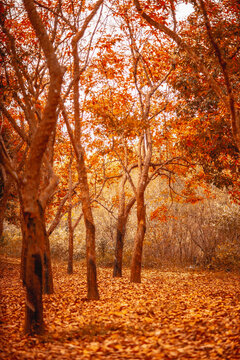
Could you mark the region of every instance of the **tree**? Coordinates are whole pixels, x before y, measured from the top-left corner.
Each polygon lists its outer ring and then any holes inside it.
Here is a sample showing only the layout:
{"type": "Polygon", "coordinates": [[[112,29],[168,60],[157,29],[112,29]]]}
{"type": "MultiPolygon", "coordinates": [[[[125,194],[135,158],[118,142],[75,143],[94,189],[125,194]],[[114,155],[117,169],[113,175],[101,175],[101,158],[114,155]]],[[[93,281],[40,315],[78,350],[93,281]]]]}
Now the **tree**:
{"type": "Polygon", "coordinates": [[[25,329],[28,332],[41,332],[43,328],[42,289],[42,284],[44,280],[42,275],[44,259],[44,240],[46,231],[43,225],[43,216],[42,207],[38,200],[39,178],[41,163],[45,152],[47,148],[48,141],[56,124],[57,118],[56,110],[59,103],[62,80],[63,73],[56,56],[51,42],[48,36],[42,21],[39,16],[32,1],[30,0],[25,0],[24,4],[30,20],[45,55],[50,77],[50,83],[48,91],[48,96],[46,105],[44,109],[43,118],[33,138],[32,144],[30,146],[29,156],[27,160],[24,185],[21,185],[21,189],[23,204],[24,233],[27,245],[26,274],[26,289],[27,293],[25,329]]]}
{"type": "Polygon", "coordinates": [[[72,154],[71,154],[69,162],[69,189],[68,200],[69,204],[68,209],[68,226],[69,240],[68,267],[68,274],[72,274],[73,272],[73,247],[74,233],[72,223],[72,154]]]}
{"type": "MultiPolygon", "coordinates": [[[[221,188],[226,186],[237,200],[239,192],[238,166],[239,168],[239,150],[236,144],[231,128],[229,112],[222,104],[221,100],[207,79],[204,73],[200,72],[195,62],[190,59],[188,53],[182,51],[176,47],[175,56],[176,70],[169,83],[173,88],[175,100],[174,104],[175,112],[171,122],[171,126],[176,126],[176,133],[179,144],[183,152],[196,163],[202,166],[204,171],[201,175],[203,181],[207,181],[221,188]]],[[[213,55],[206,33],[205,24],[201,17],[200,10],[195,10],[181,26],[181,36],[190,43],[193,50],[202,59],[204,59],[203,63],[211,70],[210,72],[218,82],[223,81],[217,60],[213,55]],[[191,42],[188,38],[191,31],[191,42]]],[[[239,73],[236,67],[236,61],[231,58],[238,55],[233,50],[236,41],[234,33],[236,28],[236,23],[229,20],[228,16],[225,16],[226,8],[224,10],[224,16],[219,14],[219,8],[211,5],[213,14],[211,16],[215,18],[214,27],[214,31],[215,41],[221,45],[223,55],[228,63],[228,70],[231,75],[231,80],[235,88],[239,82],[239,73]]]]}
{"type": "Polygon", "coordinates": [[[159,38],[150,37],[148,33],[136,32],[135,20],[131,16],[128,5],[124,4],[120,9],[118,19],[118,43],[107,37],[102,42],[101,59],[96,66],[98,70],[98,76],[103,85],[99,91],[99,80],[98,87],[88,106],[90,111],[95,115],[94,119],[95,129],[99,129],[102,137],[109,137],[109,149],[108,158],[115,156],[117,162],[116,169],[122,177],[118,198],[119,209],[116,228],[116,237],[115,264],[114,273],[117,273],[116,265],[121,275],[121,258],[125,228],[128,214],[134,201],[138,205],[138,219],[132,269],[132,281],[140,282],[141,265],[143,241],[146,228],[146,212],[144,196],[147,187],[151,180],[160,175],[167,176],[173,172],[173,168],[179,163],[180,157],[166,158],[163,143],[164,136],[162,135],[164,124],[161,114],[166,108],[167,100],[162,100],[161,94],[158,90],[171,73],[173,69],[167,50],[162,46],[160,51],[158,47],[159,38]],[[133,199],[130,198],[129,203],[125,205],[125,198],[124,187],[127,180],[133,191],[133,199]],[[124,63],[124,73],[121,67],[124,63]],[[119,171],[119,164],[123,170],[119,171]],[[152,148],[154,143],[154,153],[152,148]]]}
{"type": "MultiPolygon", "coordinates": [[[[31,144],[38,127],[45,115],[44,112],[45,103],[48,101],[47,97],[48,83],[47,64],[42,51],[24,10],[20,5],[17,9],[13,4],[9,4],[4,10],[1,24],[4,36],[4,46],[2,55],[3,59],[3,81],[5,85],[2,96],[1,110],[3,115],[9,126],[13,131],[14,140],[12,143],[14,150],[8,153],[11,157],[11,166],[20,179],[24,177],[31,144]]],[[[41,204],[43,221],[45,222],[44,215],[46,207],[58,183],[58,179],[53,170],[53,148],[55,136],[55,125],[47,143],[47,148],[42,159],[40,159],[39,186],[39,192],[38,196],[41,204]]],[[[43,274],[44,272],[44,291],[49,293],[53,291],[53,284],[51,272],[51,264],[49,243],[48,236],[45,236],[44,265],[43,274]]],[[[24,283],[26,273],[27,243],[23,232],[22,261],[22,278],[24,283]]],[[[54,22],[48,22],[48,31],[52,34],[50,24],[56,25],[56,18],[54,22]]],[[[20,199],[21,212],[23,212],[23,199],[20,192],[19,201],[20,199]]]]}
{"type": "MultiPolygon", "coordinates": [[[[134,246],[131,267],[131,275],[130,280],[133,282],[141,282],[141,270],[143,243],[146,230],[146,214],[145,191],[150,181],[152,176],[156,175],[162,166],[162,163],[157,165],[154,173],[150,177],[149,172],[152,164],[153,148],[152,128],[151,127],[153,119],[162,112],[166,105],[161,103],[158,97],[158,105],[154,100],[158,89],[167,79],[173,69],[171,65],[165,62],[162,71],[154,69],[152,66],[159,66],[159,60],[156,64],[155,52],[156,50],[154,40],[147,40],[143,41],[142,37],[138,46],[137,41],[137,37],[133,29],[134,29],[127,13],[125,13],[125,20],[129,35],[131,47],[131,55],[133,79],[138,98],[138,108],[135,117],[138,113],[139,121],[138,133],[139,132],[137,151],[137,159],[138,167],[137,184],[136,187],[126,168],[125,169],[127,175],[134,192],[136,198],[137,214],[137,228],[134,240],[134,246]],[[148,52],[151,47],[152,53],[148,52]]],[[[166,60],[166,54],[161,48],[161,61],[166,60]]]]}
{"type": "MultiPolygon", "coordinates": [[[[1,159],[6,169],[14,178],[18,185],[20,199],[22,204],[23,224],[23,238],[26,245],[26,255],[24,267],[24,283],[26,287],[26,300],[25,331],[31,333],[40,333],[44,330],[42,295],[42,291],[45,281],[44,273],[47,259],[45,245],[46,233],[44,220],[42,200],[39,196],[40,178],[40,171],[47,145],[56,124],[57,116],[56,110],[59,103],[63,72],[60,66],[53,47],[42,21],[35,8],[33,1],[29,0],[25,0],[24,5],[30,22],[45,56],[48,69],[50,82],[49,84],[46,104],[43,111],[43,115],[40,123],[38,124],[35,132],[31,134],[32,140],[29,144],[29,151],[26,158],[24,175],[22,180],[15,171],[10,158],[8,155],[3,143],[1,141],[1,159]]],[[[22,76],[16,63],[17,58],[16,53],[15,40],[6,27],[2,18],[1,25],[6,35],[9,46],[13,55],[13,66],[20,86],[25,94],[22,82],[22,76]]],[[[21,132],[16,123],[12,122],[20,134],[21,132]]],[[[26,95],[26,106],[29,106],[29,100],[26,95]]],[[[6,112],[4,113],[12,120],[6,112]]]]}
{"type": "Polygon", "coordinates": [[[216,3],[212,1],[206,2],[202,0],[197,1],[193,1],[195,8],[196,15],[203,21],[206,30],[204,35],[207,39],[207,46],[209,50],[209,55],[213,60],[214,66],[209,67],[208,58],[204,58],[199,54],[191,43],[190,39],[191,25],[188,30],[187,37],[182,36],[177,32],[177,28],[175,12],[175,3],[171,1],[168,3],[169,8],[168,15],[171,9],[173,16],[173,29],[170,28],[163,17],[159,20],[158,15],[166,8],[164,3],[156,4],[154,0],[150,2],[150,16],[138,0],[134,0],[135,7],[139,14],[151,27],[164,34],[174,41],[180,50],[185,52],[189,56],[189,61],[195,65],[198,72],[203,75],[208,84],[212,88],[231,120],[232,133],[238,148],[240,143],[240,128],[239,124],[240,120],[240,115],[238,110],[239,104],[239,100],[235,85],[239,80],[239,75],[236,76],[239,53],[238,40],[239,42],[239,33],[234,30],[238,27],[239,21],[239,3],[234,0],[228,2],[216,3]],[[224,40],[220,42],[216,35],[216,31],[220,29],[225,30],[225,34],[222,38],[232,39],[227,46],[227,52],[225,49],[226,42],[224,40]],[[217,65],[219,75],[217,78],[214,70],[217,65]],[[235,74],[231,73],[233,69],[235,74]],[[224,28],[222,26],[224,21],[224,28]]]}
{"type": "MultiPolygon", "coordinates": [[[[79,181],[80,192],[80,196],[82,204],[82,208],[86,230],[86,241],[87,279],[88,299],[99,300],[99,295],[97,285],[96,256],[95,253],[95,227],[91,207],[91,201],[89,192],[89,188],[87,176],[87,171],[84,158],[85,156],[82,142],[81,123],[80,108],[79,99],[80,95],[79,88],[80,77],[86,68],[89,55],[87,51],[85,64],[83,66],[80,70],[80,62],[78,46],[79,41],[83,36],[90,22],[102,4],[104,0],[98,0],[90,13],[85,19],[81,28],[77,29],[76,24],[70,26],[74,33],[71,42],[71,52],[73,63],[73,77],[71,87],[73,84],[73,100],[74,122],[74,134],[73,134],[69,121],[66,109],[62,102],[62,111],[63,115],[73,147],[76,158],[79,181]]],[[[90,52],[91,43],[90,41],[89,50],[90,52]]]]}

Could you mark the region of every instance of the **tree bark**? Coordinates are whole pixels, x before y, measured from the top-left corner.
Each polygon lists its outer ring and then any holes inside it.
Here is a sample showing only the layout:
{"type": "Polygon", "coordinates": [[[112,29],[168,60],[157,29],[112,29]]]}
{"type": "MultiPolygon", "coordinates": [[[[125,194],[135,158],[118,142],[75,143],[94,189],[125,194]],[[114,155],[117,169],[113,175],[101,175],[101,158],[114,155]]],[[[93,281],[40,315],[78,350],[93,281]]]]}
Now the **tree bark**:
{"type": "Polygon", "coordinates": [[[51,294],[54,292],[53,281],[52,267],[50,246],[49,239],[49,238],[47,234],[45,223],[45,219],[43,213],[41,215],[43,226],[44,224],[44,258],[43,267],[44,275],[43,288],[43,292],[46,294],[51,294]]]}
{"type": "Polygon", "coordinates": [[[83,212],[86,231],[86,251],[87,273],[87,298],[90,300],[99,300],[99,295],[97,281],[96,259],[95,242],[95,227],[92,213],[91,204],[89,193],[89,189],[87,177],[87,173],[83,155],[83,151],[80,147],[81,150],[78,163],[78,172],[79,178],[82,207],[83,212]]]}
{"type": "Polygon", "coordinates": [[[68,218],[68,224],[69,242],[68,261],[68,274],[72,274],[73,272],[73,235],[72,216],[72,153],[71,156],[69,166],[69,199],[68,218]]]}
{"type": "Polygon", "coordinates": [[[44,254],[43,252],[45,240],[45,233],[41,215],[36,203],[35,213],[23,212],[23,225],[26,238],[25,239],[27,245],[26,252],[26,259],[24,279],[26,290],[25,324],[25,332],[32,334],[40,334],[44,332],[43,309],[42,298],[43,280],[43,274],[44,254]]]}
{"type": "Polygon", "coordinates": [[[122,277],[122,266],[123,254],[124,242],[126,230],[126,226],[129,214],[131,209],[135,202],[135,197],[134,197],[129,201],[127,205],[125,205],[125,198],[124,193],[123,193],[120,200],[119,209],[116,232],[115,233],[115,255],[113,273],[113,277],[122,277]]]}
{"type": "MultiPolygon", "coordinates": [[[[41,241],[42,251],[43,256],[42,257],[43,260],[42,265],[42,291],[46,294],[52,294],[54,291],[52,270],[51,257],[49,239],[46,231],[44,213],[40,203],[37,203],[39,209],[38,211],[39,221],[41,222],[44,241],[41,241]]],[[[23,203],[21,197],[21,193],[19,197],[20,198],[21,216],[22,240],[21,264],[21,274],[20,276],[24,286],[26,283],[27,269],[28,247],[29,246],[28,239],[28,235],[26,225],[24,221],[24,215],[23,217],[24,210],[23,203]]]]}
{"type": "Polygon", "coordinates": [[[69,241],[68,258],[68,266],[67,270],[68,274],[73,274],[73,230],[72,228],[68,228],[69,234],[69,241]]]}
{"type": "Polygon", "coordinates": [[[115,238],[116,247],[115,245],[115,255],[113,273],[113,277],[122,277],[122,266],[123,252],[124,240],[126,228],[126,223],[127,219],[122,216],[118,216],[118,220],[115,238]]]}
{"type": "MultiPolygon", "coordinates": [[[[141,283],[141,269],[142,259],[143,243],[145,235],[146,229],[146,216],[145,195],[145,191],[149,181],[148,176],[149,169],[152,155],[152,142],[150,129],[148,128],[143,134],[140,140],[139,144],[138,157],[139,161],[138,170],[139,168],[138,186],[136,190],[137,217],[137,229],[134,241],[134,247],[132,259],[130,281],[136,283],[141,283]]],[[[148,106],[150,102],[150,94],[146,103],[148,106]]],[[[149,108],[147,108],[145,113],[147,119],[149,108]]]]}
{"type": "Polygon", "coordinates": [[[136,283],[140,283],[141,281],[141,269],[142,259],[143,243],[146,230],[146,207],[144,203],[144,192],[141,192],[137,197],[137,229],[134,241],[134,247],[131,266],[131,272],[130,281],[136,283]]]}

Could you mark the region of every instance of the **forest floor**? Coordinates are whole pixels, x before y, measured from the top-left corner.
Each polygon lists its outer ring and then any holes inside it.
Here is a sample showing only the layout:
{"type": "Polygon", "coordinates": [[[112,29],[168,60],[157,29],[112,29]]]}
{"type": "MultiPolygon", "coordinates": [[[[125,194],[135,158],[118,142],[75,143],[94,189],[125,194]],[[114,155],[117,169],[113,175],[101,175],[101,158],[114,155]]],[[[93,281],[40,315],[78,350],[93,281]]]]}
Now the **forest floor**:
{"type": "Polygon", "coordinates": [[[99,268],[98,273],[99,290],[101,298],[99,301],[86,301],[86,269],[84,265],[76,263],[74,275],[67,275],[65,263],[53,263],[55,294],[48,296],[44,294],[44,317],[47,331],[44,335],[37,337],[23,335],[25,293],[19,278],[20,261],[2,257],[0,266],[1,306],[0,335],[0,359],[58,359],[91,360],[106,359],[144,359],[148,360],[161,359],[169,360],[174,359],[223,359],[236,360],[240,358],[240,274],[208,272],[165,272],[157,270],[142,270],[142,284],[129,283],[129,270],[125,270],[123,278],[112,279],[112,269],[99,268]]]}

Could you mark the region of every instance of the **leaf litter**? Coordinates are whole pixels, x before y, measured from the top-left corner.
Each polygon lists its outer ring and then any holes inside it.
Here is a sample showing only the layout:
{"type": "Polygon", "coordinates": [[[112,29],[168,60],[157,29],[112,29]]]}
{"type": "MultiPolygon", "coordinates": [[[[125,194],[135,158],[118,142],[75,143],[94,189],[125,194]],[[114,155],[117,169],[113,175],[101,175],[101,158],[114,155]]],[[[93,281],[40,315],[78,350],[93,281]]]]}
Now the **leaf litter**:
{"type": "Polygon", "coordinates": [[[7,260],[1,262],[1,288],[0,359],[74,359],[78,360],[97,359],[162,359],[166,360],[181,359],[223,359],[235,360],[240,359],[240,274],[224,273],[220,275],[213,272],[176,272],[142,269],[142,284],[134,284],[129,281],[129,270],[125,270],[123,278],[112,278],[112,269],[99,268],[98,273],[98,280],[101,299],[97,301],[86,301],[86,267],[76,262],[74,275],[67,275],[65,263],[54,263],[53,267],[55,294],[44,296],[44,318],[47,332],[41,336],[27,336],[23,334],[25,292],[19,277],[19,263],[13,263],[7,260]]]}

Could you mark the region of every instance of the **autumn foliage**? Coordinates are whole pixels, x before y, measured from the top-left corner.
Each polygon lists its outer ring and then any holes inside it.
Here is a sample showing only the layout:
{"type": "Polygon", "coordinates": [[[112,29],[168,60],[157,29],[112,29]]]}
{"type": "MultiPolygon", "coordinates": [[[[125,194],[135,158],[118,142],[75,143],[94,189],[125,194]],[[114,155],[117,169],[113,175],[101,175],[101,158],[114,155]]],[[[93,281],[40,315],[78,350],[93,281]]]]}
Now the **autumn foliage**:
{"type": "Polygon", "coordinates": [[[134,0],[60,1],[7,0],[0,3],[0,215],[0,235],[3,277],[2,320],[3,358],[17,358],[149,359],[222,358],[232,360],[240,358],[238,317],[239,313],[240,224],[239,219],[240,185],[239,175],[240,127],[240,56],[239,40],[240,6],[238,0],[222,1],[205,0],[177,1],[134,0]],[[52,258],[57,259],[52,270],[52,258]],[[23,328],[28,337],[18,330],[23,328]],[[4,255],[17,256],[15,260],[4,255]],[[113,268],[105,269],[98,264],[113,268]]]}

